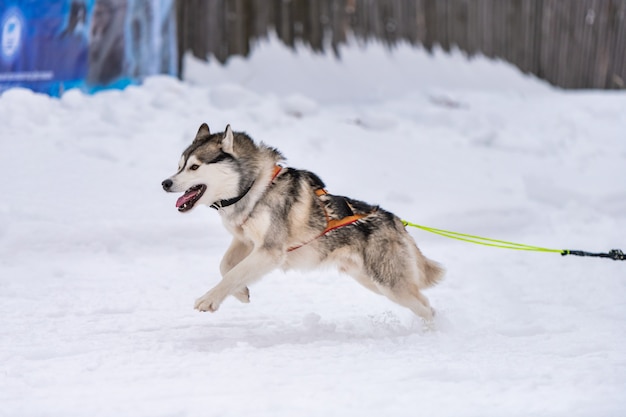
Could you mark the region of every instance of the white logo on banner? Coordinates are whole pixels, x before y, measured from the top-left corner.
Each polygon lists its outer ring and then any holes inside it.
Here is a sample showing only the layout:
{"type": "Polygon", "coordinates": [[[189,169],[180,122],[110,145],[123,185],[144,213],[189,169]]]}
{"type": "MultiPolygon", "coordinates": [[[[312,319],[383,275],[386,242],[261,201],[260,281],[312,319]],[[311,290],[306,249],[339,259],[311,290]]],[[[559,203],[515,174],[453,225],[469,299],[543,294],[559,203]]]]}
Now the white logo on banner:
{"type": "Polygon", "coordinates": [[[22,34],[23,28],[21,16],[14,10],[6,13],[2,21],[2,25],[0,34],[1,44],[1,52],[2,56],[5,61],[12,61],[15,57],[20,48],[22,40],[22,34]]]}

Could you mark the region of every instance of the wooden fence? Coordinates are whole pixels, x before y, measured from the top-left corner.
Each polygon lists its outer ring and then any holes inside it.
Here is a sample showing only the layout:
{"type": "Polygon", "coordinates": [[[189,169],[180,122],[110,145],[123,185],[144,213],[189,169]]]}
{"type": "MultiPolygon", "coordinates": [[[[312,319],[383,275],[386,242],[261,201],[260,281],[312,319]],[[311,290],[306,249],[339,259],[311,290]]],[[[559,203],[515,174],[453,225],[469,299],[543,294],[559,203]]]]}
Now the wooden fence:
{"type": "Polygon", "coordinates": [[[501,58],[524,70],[563,88],[584,88],[617,89],[626,88],[626,0],[177,0],[177,13],[180,54],[189,51],[202,60],[212,56],[223,63],[232,55],[249,55],[252,42],[273,30],[285,44],[293,47],[298,42],[324,53],[329,49],[339,57],[339,47],[351,37],[360,41],[377,39],[392,47],[399,42],[422,45],[430,51],[437,44],[446,52],[455,46],[470,56],[480,53],[488,57],[501,58]]]}

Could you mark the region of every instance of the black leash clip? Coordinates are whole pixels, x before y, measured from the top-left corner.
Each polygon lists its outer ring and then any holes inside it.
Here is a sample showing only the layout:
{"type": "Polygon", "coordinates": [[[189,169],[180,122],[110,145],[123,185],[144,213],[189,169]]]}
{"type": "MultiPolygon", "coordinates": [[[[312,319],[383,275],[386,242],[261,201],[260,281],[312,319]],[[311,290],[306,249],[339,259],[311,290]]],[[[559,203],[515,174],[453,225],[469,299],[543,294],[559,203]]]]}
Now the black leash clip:
{"type": "Polygon", "coordinates": [[[611,249],[608,254],[609,255],[608,257],[614,260],[626,260],[626,254],[624,254],[622,250],[618,249],[611,249]]]}
{"type": "Polygon", "coordinates": [[[608,258],[614,260],[626,260],[626,254],[624,254],[622,250],[618,249],[613,249],[606,253],[593,253],[584,251],[574,250],[565,250],[561,252],[561,256],[571,255],[589,257],[593,257],[608,258]]]}

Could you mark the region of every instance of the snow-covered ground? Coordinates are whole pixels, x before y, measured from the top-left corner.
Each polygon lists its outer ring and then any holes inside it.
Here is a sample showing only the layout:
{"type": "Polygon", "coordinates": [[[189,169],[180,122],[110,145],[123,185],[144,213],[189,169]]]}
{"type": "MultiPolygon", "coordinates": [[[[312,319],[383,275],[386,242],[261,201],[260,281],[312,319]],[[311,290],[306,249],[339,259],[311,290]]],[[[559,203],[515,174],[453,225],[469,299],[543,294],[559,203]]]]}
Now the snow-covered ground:
{"type": "Polygon", "coordinates": [[[194,312],[192,303],[218,280],[218,261],[230,241],[215,212],[203,206],[184,216],[174,208],[176,197],[162,192],[160,182],[176,170],[179,156],[204,120],[217,132],[228,124],[282,150],[291,165],[318,172],[331,191],[376,203],[415,223],[548,247],[603,251],[626,246],[626,94],[622,92],[565,92],[523,75],[508,65],[481,59],[466,61],[460,54],[431,56],[403,45],[390,54],[378,45],[343,50],[341,62],[300,49],[296,54],[272,40],[259,46],[249,60],[234,58],[224,67],[189,61],[184,83],[167,77],[150,78],[144,86],[86,96],[71,90],[59,100],[15,89],[0,96],[0,172],[4,189],[0,203],[0,416],[9,416],[497,416],[626,416],[626,262],[494,249],[446,239],[415,229],[411,231],[424,253],[447,267],[446,281],[426,293],[438,313],[435,328],[428,330],[409,312],[333,271],[273,273],[251,288],[251,305],[228,299],[216,314],[194,312]]]}

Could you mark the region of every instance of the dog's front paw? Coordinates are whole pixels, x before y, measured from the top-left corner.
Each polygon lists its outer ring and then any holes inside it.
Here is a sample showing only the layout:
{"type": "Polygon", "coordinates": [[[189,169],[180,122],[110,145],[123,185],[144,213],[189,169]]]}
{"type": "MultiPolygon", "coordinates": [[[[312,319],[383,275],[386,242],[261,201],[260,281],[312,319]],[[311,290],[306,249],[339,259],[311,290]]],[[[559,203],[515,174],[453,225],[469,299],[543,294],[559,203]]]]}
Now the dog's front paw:
{"type": "Polygon", "coordinates": [[[244,287],[243,289],[238,291],[233,294],[233,296],[243,303],[249,303],[250,301],[250,295],[248,287],[244,287]]]}
{"type": "Polygon", "coordinates": [[[215,298],[210,292],[197,299],[195,302],[194,308],[199,311],[204,312],[208,311],[213,312],[217,311],[222,301],[215,298]]]}

